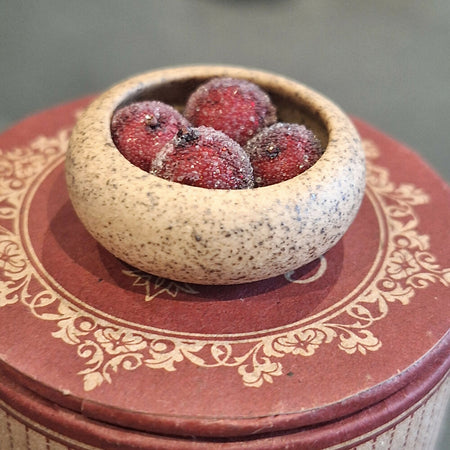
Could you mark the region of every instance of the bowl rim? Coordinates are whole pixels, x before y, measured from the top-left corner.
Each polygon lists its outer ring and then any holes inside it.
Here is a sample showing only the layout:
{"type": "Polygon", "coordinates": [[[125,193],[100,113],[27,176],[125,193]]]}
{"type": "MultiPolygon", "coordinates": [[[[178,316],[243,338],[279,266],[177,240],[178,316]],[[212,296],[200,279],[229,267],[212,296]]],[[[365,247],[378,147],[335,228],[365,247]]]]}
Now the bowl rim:
{"type": "MultiPolygon", "coordinates": [[[[163,184],[171,185],[173,189],[188,190],[192,189],[206,191],[213,191],[218,195],[234,195],[251,197],[255,192],[260,190],[265,191],[278,185],[284,185],[295,184],[298,178],[303,179],[306,183],[308,178],[314,177],[319,168],[329,162],[333,163],[336,157],[342,159],[342,145],[346,143],[341,131],[348,129],[355,135],[355,139],[359,139],[358,132],[349,118],[336,104],[327,97],[306,85],[287,77],[264,70],[224,65],[187,65],[181,66],[162,68],[135,75],[113,85],[93,102],[105,108],[103,116],[96,116],[105,126],[104,130],[107,131],[101,138],[106,145],[115,147],[110,131],[110,123],[115,110],[132,98],[140,95],[151,87],[166,83],[179,82],[191,79],[205,80],[213,77],[224,76],[247,79],[256,83],[264,89],[271,89],[288,96],[295,93],[307,109],[316,113],[328,134],[327,144],[324,149],[324,154],[315,164],[306,171],[292,178],[273,185],[238,190],[234,189],[207,189],[183,184],[159,178],[163,184]]],[[[119,161],[129,170],[136,172],[134,165],[117,152],[119,161]]],[[[138,168],[138,175],[143,175],[142,171],[138,168]]],[[[157,177],[153,174],[149,173],[149,177],[157,177]]]]}

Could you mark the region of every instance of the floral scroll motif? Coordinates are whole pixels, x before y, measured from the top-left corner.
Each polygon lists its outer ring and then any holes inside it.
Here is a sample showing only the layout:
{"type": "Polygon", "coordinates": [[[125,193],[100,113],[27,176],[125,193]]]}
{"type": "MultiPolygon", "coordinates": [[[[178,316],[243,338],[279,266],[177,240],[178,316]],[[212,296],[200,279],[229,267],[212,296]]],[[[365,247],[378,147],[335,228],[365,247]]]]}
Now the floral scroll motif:
{"type": "MultiPolygon", "coordinates": [[[[423,190],[411,184],[397,185],[391,181],[387,169],[373,164],[378,155],[378,149],[373,142],[364,141],[367,159],[367,192],[372,201],[380,205],[386,222],[385,257],[377,270],[360,293],[325,316],[305,325],[291,325],[272,333],[251,337],[203,335],[199,337],[183,336],[169,332],[146,332],[112,324],[74,305],[45,285],[27,256],[26,244],[20,240],[19,217],[26,192],[46,168],[63,159],[67,145],[68,131],[63,130],[53,137],[39,137],[27,147],[0,153],[0,219],[4,225],[0,226],[0,308],[5,308],[20,302],[28,307],[36,319],[54,322],[53,337],[75,347],[77,354],[85,362],[85,368],[79,372],[83,379],[85,391],[92,390],[104,383],[113,383],[114,374],[121,370],[131,371],[141,368],[175,371],[179,363],[188,362],[204,369],[216,367],[236,368],[245,386],[258,387],[283,374],[282,358],[288,355],[299,357],[312,357],[320,346],[333,343],[348,354],[376,351],[383,345],[371,330],[372,324],[387,317],[391,303],[408,304],[419,289],[427,288],[432,282],[450,286],[450,269],[443,269],[430,251],[429,237],[418,232],[419,218],[414,207],[429,202],[429,197],[423,190]]],[[[142,288],[146,301],[154,300],[164,293],[176,298],[179,292],[195,295],[196,291],[188,284],[171,282],[130,269],[124,272],[135,287],[142,288]]],[[[322,259],[319,269],[320,275],[326,268],[326,260],[322,259]]],[[[286,274],[287,281],[296,283],[291,274],[286,274]]]]}
{"type": "Polygon", "coordinates": [[[57,158],[61,156],[62,151],[66,150],[69,133],[69,130],[63,129],[54,136],[49,138],[41,136],[34,140],[29,147],[23,148],[14,148],[6,152],[0,150],[0,219],[10,219],[16,217],[17,209],[29,187],[30,183],[40,174],[45,167],[57,158]]]}
{"type": "Polygon", "coordinates": [[[0,307],[10,304],[14,304],[28,295],[27,290],[29,282],[31,278],[31,271],[28,266],[28,262],[21,251],[21,245],[17,237],[6,229],[0,226],[0,272],[1,276],[0,281],[0,307]]]}

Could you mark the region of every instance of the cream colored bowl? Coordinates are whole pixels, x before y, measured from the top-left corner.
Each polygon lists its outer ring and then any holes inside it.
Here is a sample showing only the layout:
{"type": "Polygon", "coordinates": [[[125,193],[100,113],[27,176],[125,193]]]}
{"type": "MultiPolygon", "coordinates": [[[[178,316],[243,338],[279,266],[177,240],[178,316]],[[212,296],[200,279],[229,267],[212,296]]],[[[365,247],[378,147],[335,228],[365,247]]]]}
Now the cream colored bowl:
{"type": "Polygon", "coordinates": [[[215,66],[194,66],[159,70],[136,76],[113,87],[94,101],[79,119],[71,137],[66,162],[67,186],[75,211],[86,228],[101,245],[122,260],[146,272],[179,281],[203,284],[234,284],[259,280],[279,275],[299,267],[317,258],[337,243],[353,221],[361,203],[365,185],[365,162],[359,136],[350,120],[335,104],[302,84],[270,73],[242,68],[215,66]],[[245,78],[261,86],[270,96],[277,107],[279,121],[304,123],[314,131],[326,149],[324,154],[314,166],[297,177],[275,185],[245,190],[213,190],[189,186],[164,180],[145,172],[128,162],[115,147],[110,134],[110,121],[115,110],[122,105],[141,99],[158,99],[181,109],[190,93],[202,82],[216,76],[245,78]]]}

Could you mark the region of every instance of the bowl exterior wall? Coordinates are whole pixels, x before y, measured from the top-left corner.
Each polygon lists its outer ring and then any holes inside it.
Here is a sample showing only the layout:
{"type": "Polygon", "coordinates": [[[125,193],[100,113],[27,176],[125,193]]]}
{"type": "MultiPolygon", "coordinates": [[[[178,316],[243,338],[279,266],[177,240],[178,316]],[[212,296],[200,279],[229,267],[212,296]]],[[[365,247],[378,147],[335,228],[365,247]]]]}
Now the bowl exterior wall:
{"type": "Polygon", "coordinates": [[[365,183],[365,160],[358,133],[346,115],[330,101],[305,86],[276,75],[244,69],[208,66],[164,70],[138,76],[113,87],[94,102],[79,120],[71,138],[66,163],[67,182],[72,203],[84,226],[103,246],[119,258],[144,271],[174,280],[202,284],[234,284],[265,279],[295,269],[317,258],[337,243],[353,221],[363,198],[365,183]],[[160,179],[133,166],[116,149],[110,136],[110,121],[115,108],[133,98],[139,98],[164,85],[178,92],[180,83],[214,76],[229,76],[245,78],[257,83],[269,91],[289,99],[309,112],[310,117],[327,130],[328,145],[322,158],[310,169],[297,177],[276,185],[248,190],[211,190],[183,185],[160,179]]]}

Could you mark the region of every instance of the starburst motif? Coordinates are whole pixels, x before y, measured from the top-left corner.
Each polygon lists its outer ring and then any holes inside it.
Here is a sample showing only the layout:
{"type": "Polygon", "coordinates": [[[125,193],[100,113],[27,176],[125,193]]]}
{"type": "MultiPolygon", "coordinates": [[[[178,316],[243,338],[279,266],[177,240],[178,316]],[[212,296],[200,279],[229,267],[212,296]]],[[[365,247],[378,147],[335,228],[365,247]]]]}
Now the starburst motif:
{"type": "Polygon", "coordinates": [[[188,283],[177,282],[160,277],[157,277],[133,268],[122,270],[123,274],[134,279],[132,285],[134,286],[143,288],[145,293],[145,301],[148,302],[160,296],[165,293],[174,298],[181,292],[194,295],[199,293],[188,283]]]}

